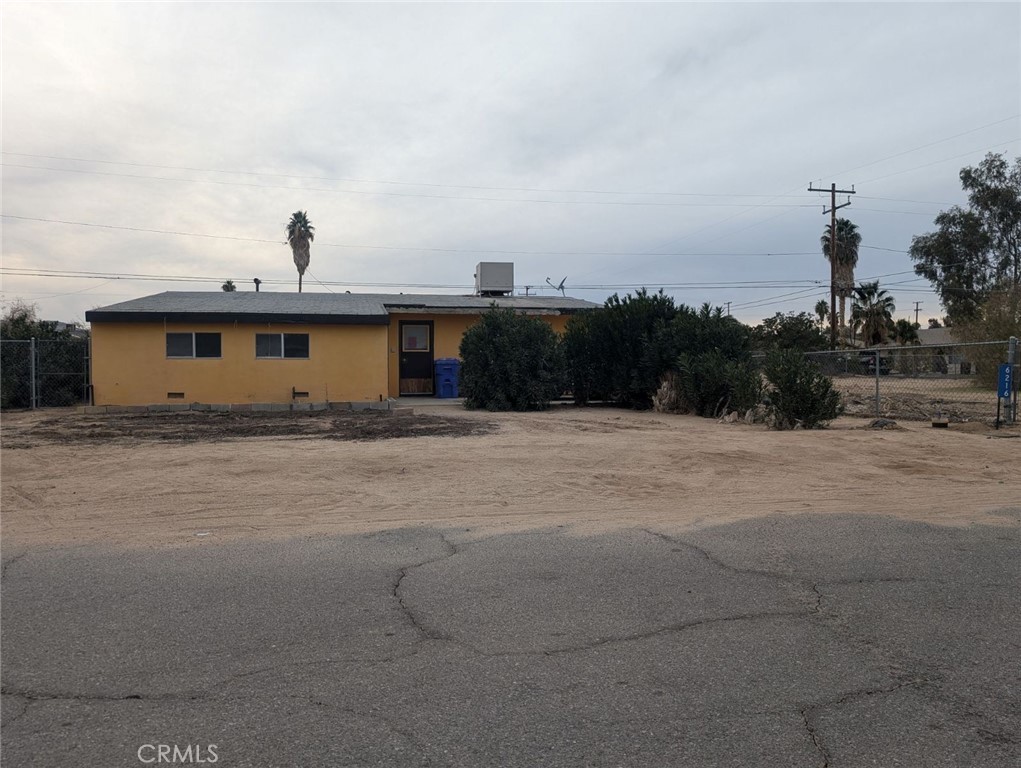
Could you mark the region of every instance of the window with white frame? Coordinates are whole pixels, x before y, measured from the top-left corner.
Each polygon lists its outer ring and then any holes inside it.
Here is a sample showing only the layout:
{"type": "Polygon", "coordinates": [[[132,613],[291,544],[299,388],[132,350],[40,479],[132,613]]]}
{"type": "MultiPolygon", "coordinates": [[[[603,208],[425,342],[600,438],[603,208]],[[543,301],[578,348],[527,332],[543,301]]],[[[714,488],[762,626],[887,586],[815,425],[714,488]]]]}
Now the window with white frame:
{"type": "Polygon", "coordinates": [[[221,333],[169,332],[166,335],[166,357],[171,358],[221,358],[221,333]]]}
{"type": "Polygon", "coordinates": [[[305,359],[309,358],[309,334],[271,333],[273,334],[256,334],[256,358],[270,358],[305,359]]]}

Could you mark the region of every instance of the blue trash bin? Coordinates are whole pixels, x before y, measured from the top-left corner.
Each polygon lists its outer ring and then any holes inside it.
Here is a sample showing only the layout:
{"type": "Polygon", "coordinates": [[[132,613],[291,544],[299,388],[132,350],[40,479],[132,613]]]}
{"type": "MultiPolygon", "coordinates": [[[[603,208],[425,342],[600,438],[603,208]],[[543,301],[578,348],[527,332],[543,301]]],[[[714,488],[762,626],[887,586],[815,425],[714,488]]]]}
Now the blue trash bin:
{"type": "Polygon", "coordinates": [[[440,358],[434,362],[436,385],[435,391],[437,397],[445,399],[455,398],[459,397],[459,380],[460,360],[456,358],[440,358]]]}

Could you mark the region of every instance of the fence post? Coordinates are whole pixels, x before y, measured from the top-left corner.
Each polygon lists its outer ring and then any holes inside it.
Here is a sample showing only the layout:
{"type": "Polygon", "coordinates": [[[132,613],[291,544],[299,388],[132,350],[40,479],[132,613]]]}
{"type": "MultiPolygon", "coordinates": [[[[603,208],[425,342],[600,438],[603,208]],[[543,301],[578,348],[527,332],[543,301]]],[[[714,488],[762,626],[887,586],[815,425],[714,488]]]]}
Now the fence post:
{"type": "Polygon", "coordinates": [[[875,366],[875,414],[876,418],[881,418],[880,379],[880,353],[878,349],[875,352],[875,358],[874,362],[875,366]]]}
{"type": "Polygon", "coordinates": [[[1015,385],[1012,393],[1009,393],[1009,399],[1007,405],[1009,423],[1015,423],[1017,419],[1018,395],[1018,386],[1016,380],[1016,369],[1018,362],[1018,337],[1010,336],[1008,344],[1008,357],[1007,362],[1011,367],[1011,372],[1015,377],[1015,385]]]}
{"type": "Polygon", "coordinates": [[[36,337],[30,338],[30,408],[34,410],[37,406],[36,373],[36,337]]]}

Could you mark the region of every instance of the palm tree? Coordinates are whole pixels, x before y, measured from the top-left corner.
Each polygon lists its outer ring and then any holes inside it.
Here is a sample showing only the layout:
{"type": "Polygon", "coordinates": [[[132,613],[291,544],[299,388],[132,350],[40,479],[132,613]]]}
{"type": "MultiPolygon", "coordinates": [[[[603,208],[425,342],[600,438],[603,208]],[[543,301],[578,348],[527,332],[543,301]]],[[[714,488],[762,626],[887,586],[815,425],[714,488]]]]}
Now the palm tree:
{"type": "MultiPolygon", "coordinates": [[[[859,247],[862,239],[856,225],[847,219],[840,218],[836,219],[836,262],[835,266],[836,292],[839,298],[839,324],[842,328],[845,324],[846,299],[855,291],[854,270],[857,264],[859,247]]],[[[827,226],[820,240],[824,255],[829,262],[831,256],[831,227],[827,226]]]]}
{"type": "Polygon", "coordinates": [[[223,292],[236,292],[236,286],[230,278],[223,283],[221,287],[223,292]]]}
{"type": "Polygon", "coordinates": [[[829,304],[825,299],[820,299],[815,306],[814,311],[817,317],[820,326],[825,327],[829,314],[829,304]]]}
{"type": "Polygon", "coordinates": [[[310,262],[310,245],[314,238],[314,228],[310,222],[305,211],[296,211],[291,217],[286,229],[287,235],[287,241],[292,250],[293,259],[299,275],[298,291],[302,292],[302,278],[310,262]]]}
{"type": "Polygon", "coordinates": [[[852,324],[860,329],[863,339],[868,346],[872,346],[882,343],[886,338],[895,308],[894,298],[884,289],[879,289],[879,281],[867,283],[863,283],[855,289],[852,307],[852,324]]]}

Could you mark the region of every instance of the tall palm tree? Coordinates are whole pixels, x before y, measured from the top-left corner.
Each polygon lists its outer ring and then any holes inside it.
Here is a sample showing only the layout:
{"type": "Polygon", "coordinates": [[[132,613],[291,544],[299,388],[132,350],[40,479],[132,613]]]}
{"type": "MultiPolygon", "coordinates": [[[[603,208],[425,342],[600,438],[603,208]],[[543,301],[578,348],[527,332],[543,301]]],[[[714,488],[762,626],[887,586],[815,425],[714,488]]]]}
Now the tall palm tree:
{"type": "Polygon", "coordinates": [[[227,279],[221,286],[222,291],[227,292],[236,292],[236,286],[231,279],[227,279]]]}
{"type": "Polygon", "coordinates": [[[305,211],[296,211],[291,217],[286,227],[287,241],[291,248],[294,262],[299,275],[298,291],[302,292],[302,278],[310,262],[310,245],[314,238],[314,228],[309,220],[305,211]]]}
{"type": "MultiPolygon", "coordinates": [[[[846,299],[855,291],[854,271],[858,260],[858,253],[862,238],[856,225],[847,219],[840,218],[836,219],[836,263],[835,267],[836,291],[839,301],[838,323],[842,328],[845,324],[846,299]]],[[[820,240],[824,255],[829,262],[831,256],[831,227],[827,226],[820,240]]]]}
{"type": "Polygon", "coordinates": [[[885,341],[895,308],[895,301],[886,290],[879,288],[879,281],[863,283],[854,290],[854,297],[852,305],[852,323],[856,328],[860,327],[862,337],[867,346],[874,346],[885,341]]]}

